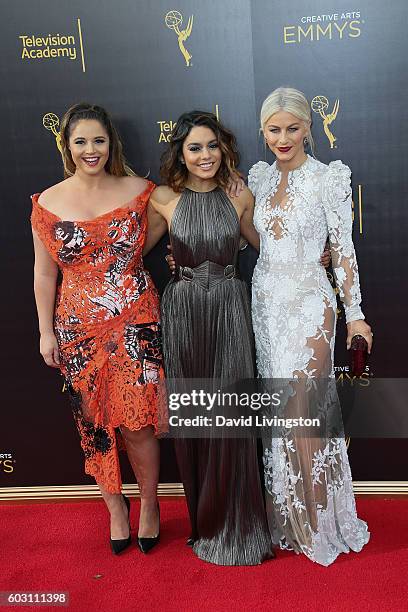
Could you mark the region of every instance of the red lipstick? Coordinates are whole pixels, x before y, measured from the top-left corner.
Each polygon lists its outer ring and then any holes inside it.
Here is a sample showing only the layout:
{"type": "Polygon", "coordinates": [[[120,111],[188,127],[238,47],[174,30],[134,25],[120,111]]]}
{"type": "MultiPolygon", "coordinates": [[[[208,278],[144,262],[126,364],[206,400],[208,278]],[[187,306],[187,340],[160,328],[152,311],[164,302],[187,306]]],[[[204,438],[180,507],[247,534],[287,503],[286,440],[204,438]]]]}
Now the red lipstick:
{"type": "Polygon", "coordinates": [[[288,147],[278,147],[278,150],[283,153],[285,153],[291,150],[292,147],[290,146],[288,147]]]}

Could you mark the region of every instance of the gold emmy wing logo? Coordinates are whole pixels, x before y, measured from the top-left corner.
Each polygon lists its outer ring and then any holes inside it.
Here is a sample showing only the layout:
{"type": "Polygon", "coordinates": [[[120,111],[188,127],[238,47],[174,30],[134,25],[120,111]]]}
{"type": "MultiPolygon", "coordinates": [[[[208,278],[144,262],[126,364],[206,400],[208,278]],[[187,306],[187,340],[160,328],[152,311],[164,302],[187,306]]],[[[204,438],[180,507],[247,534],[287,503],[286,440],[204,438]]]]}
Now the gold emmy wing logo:
{"type": "Polygon", "coordinates": [[[43,125],[47,130],[51,131],[55,138],[57,147],[60,153],[62,153],[61,141],[61,137],[60,133],[57,129],[60,123],[58,116],[53,113],[46,113],[43,118],[43,125]]]}
{"type": "Polygon", "coordinates": [[[186,48],[185,49],[184,43],[190,36],[192,31],[193,25],[193,21],[194,17],[193,15],[189,18],[186,29],[181,30],[180,27],[182,26],[183,18],[180,12],[175,10],[171,10],[166,14],[165,19],[165,23],[168,28],[174,30],[178,38],[178,42],[179,48],[186,62],[186,66],[190,66],[191,62],[192,56],[186,48]]]}
{"type": "Polygon", "coordinates": [[[323,121],[323,128],[326,135],[330,143],[330,149],[336,148],[334,144],[337,139],[331,131],[329,127],[335,120],[337,116],[339,108],[339,100],[337,99],[334,104],[333,108],[331,112],[326,114],[326,111],[329,107],[329,103],[328,99],[324,96],[317,96],[313,98],[311,103],[311,107],[314,112],[319,114],[323,121]]]}

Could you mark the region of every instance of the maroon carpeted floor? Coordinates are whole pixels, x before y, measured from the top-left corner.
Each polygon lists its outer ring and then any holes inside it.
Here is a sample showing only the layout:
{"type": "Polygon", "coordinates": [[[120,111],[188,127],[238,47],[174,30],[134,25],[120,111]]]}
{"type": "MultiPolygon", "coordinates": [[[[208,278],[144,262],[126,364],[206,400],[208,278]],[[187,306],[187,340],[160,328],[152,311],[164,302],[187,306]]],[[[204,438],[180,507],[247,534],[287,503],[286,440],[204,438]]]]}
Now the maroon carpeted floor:
{"type": "MultiPolygon", "coordinates": [[[[146,557],[134,545],[120,556],[114,558],[109,549],[107,515],[102,502],[0,506],[0,591],[14,590],[29,591],[69,591],[71,611],[123,612],[134,611],[246,611],[354,611],[408,611],[408,499],[359,498],[358,503],[359,515],[370,523],[371,541],[361,553],[342,554],[330,568],[320,567],[303,557],[287,552],[278,552],[277,559],[256,567],[219,567],[200,561],[184,543],[189,530],[184,500],[161,501],[162,535],[160,545],[146,557]]],[[[137,527],[138,503],[132,500],[132,526],[137,527]]]]}

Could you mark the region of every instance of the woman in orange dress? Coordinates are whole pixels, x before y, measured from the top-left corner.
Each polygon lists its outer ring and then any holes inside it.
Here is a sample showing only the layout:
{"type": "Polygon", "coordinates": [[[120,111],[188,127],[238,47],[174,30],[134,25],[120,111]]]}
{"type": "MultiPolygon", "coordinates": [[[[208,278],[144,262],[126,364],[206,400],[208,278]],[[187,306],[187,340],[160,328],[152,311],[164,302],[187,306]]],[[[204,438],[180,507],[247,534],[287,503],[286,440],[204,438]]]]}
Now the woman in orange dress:
{"type": "Polygon", "coordinates": [[[159,469],[159,446],[155,436],[160,430],[158,415],[158,384],[163,377],[161,349],[158,296],[149,275],[143,267],[142,255],[146,234],[147,218],[146,209],[154,184],[135,175],[125,164],[118,135],[106,111],[98,106],[79,104],[67,110],[61,125],[61,140],[65,174],[65,180],[32,197],[33,207],[31,218],[35,251],[34,284],[40,331],[40,351],[47,365],[61,369],[70,397],[85,456],[85,471],[95,478],[110,513],[111,546],[115,555],[130,545],[129,501],[122,495],[118,448],[123,440],[140,489],[141,503],[138,538],[139,548],[145,553],[158,541],[159,523],[157,488],[159,469]],[[62,274],[62,283],[57,287],[58,269],[62,274]]]}

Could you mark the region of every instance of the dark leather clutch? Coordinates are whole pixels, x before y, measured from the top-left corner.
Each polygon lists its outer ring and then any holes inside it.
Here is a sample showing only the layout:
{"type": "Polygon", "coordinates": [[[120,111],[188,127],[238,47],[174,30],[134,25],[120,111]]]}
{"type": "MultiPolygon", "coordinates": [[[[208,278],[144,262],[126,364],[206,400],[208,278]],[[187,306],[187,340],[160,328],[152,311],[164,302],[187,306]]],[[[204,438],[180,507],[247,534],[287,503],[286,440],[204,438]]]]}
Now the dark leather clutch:
{"type": "Polygon", "coordinates": [[[368,356],[368,346],[367,342],[363,336],[358,334],[353,336],[351,343],[351,372],[352,376],[361,376],[365,370],[366,365],[368,356]]]}

